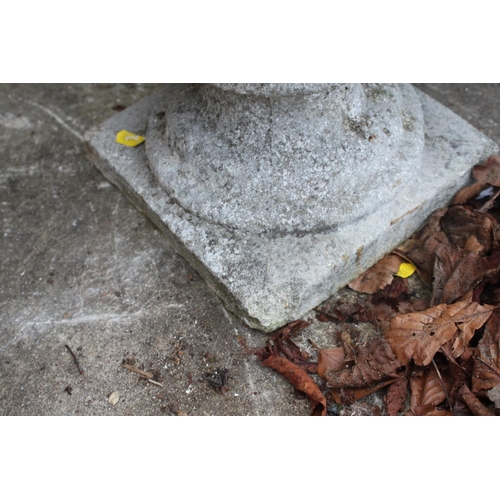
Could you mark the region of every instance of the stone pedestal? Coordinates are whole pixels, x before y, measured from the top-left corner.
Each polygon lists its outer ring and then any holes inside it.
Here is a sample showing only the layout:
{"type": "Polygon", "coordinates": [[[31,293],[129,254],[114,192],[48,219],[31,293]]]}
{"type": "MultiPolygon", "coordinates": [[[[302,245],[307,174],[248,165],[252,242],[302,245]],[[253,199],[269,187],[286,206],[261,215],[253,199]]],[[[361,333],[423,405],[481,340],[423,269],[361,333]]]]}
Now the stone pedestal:
{"type": "Polygon", "coordinates": [[[456,191],[469,181],[471,166],[499,150],[496,144],[437,102],[406,84],[241,84],[183,85],[167,85],[162,91],[120,113],[87,134],[86,139],[94,161],[109,180],[117,185],[165,234],[173,246],[212,285],[227,307],[252,327],[270,331],[303,315],[366,269],[418,229],[432,211],[447,204],[456,191]],[[123,129],[146,136],[146,143],[131,149],[115,143],[116,133],[123,129]]]}

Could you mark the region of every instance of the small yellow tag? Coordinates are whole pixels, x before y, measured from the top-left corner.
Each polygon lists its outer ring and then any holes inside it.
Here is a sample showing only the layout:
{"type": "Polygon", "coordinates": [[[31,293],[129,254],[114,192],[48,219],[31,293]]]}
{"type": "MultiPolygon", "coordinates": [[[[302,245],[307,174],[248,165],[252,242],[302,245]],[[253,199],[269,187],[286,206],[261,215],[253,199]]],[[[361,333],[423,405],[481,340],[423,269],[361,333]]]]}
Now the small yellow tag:
{"type": "Polygon", "coordinates": [[[116,142],[123,145],[130,147],[134,147],[143,142],[145,139],[144,137],[134,134],[125,130],[122,130],[116,134],[116,142]]]}
{"type": "Polygon", "coordinates": [[[398,272],[394,275],[396,276],[404,278],[408,278],[409,277],[416,271],[416,268],[412,263],[404,262],[400,264],[398,272]]]}

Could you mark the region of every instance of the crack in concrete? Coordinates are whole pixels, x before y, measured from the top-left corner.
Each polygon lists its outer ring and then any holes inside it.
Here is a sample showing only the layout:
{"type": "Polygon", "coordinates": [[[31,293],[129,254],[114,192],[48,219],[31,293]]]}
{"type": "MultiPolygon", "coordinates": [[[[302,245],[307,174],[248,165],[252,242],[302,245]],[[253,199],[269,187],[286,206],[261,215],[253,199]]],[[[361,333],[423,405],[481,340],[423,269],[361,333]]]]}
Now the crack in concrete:
{"type": "MultiPolygon", "coordinates": [[[[83,135],[73,128],[62,118],[52,110],[42,105],[22,98],[17,99],[28,104],[41,110],[50,116],[58,123],[80,140],[82,142],[84,142],[84,138],[83,135]]],[[[69,121],[70,121],[70,117],[64,117],[69,121]]]]}

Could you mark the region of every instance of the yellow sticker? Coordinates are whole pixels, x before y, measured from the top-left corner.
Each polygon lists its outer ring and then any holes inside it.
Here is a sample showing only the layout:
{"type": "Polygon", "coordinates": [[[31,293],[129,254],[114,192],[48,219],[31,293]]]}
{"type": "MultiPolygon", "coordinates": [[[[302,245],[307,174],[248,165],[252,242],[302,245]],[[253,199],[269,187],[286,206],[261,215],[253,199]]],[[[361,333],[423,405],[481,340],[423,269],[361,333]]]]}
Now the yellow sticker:
{"type": "Polygon", "coordinates": [[[123,145],[130,147],[134,147],[141,143],[146,139],[143,137],[132,133],[125,130],[122,130],[116,134],[116,142],[123,145]]]}
{"type": "Polygon", "coordinates": [[[416,268],[412,263],[404,262],[400,264],[399,269],[395,276],[401,277],[403,278],[407,278],[413,274],[416,270],[416,268]]]}

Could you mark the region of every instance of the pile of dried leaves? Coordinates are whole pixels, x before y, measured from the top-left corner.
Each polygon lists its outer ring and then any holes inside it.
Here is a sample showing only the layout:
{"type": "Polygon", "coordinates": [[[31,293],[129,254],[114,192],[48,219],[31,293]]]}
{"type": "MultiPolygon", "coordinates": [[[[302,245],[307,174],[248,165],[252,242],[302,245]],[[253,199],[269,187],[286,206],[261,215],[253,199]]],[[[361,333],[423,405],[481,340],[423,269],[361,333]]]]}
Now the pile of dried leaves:
{"type": "Polygon", "coordinates": [[[500,205],[495,204],[500,192],[500,158],[492,156],[484,163],[474,167],[472,173],[476,183],[458,192],[450,207],[438,210],[431,216],[426,226],[410,240],[377,263],[348,286],[359,293],[357,302],[336,305],[330,311],[318,310],[317,320],[325,322],[333,321],[339,325],[339,347],[318,350],[318,361],[312,361],[309,354],[301,350],[291,339],[310,323],[298,320],[276,331],[266,346],[256,353],[263,364],[279,372],[310,399],[314,415],[327,415],[327,409],[335,404],[348,405],[386,386],[385,412],[390,415],[489,415],[500,414],[500,384],[500,205]],[[408,280],[394,276],[405,262],[413,264],[421,280],[429,290],[426,298],[418,297],[409,290],[408,280]],[[375,325],[378,335],[368,342],[359,343],[354,340],[352,324],[365,322],[375,325]]]}

